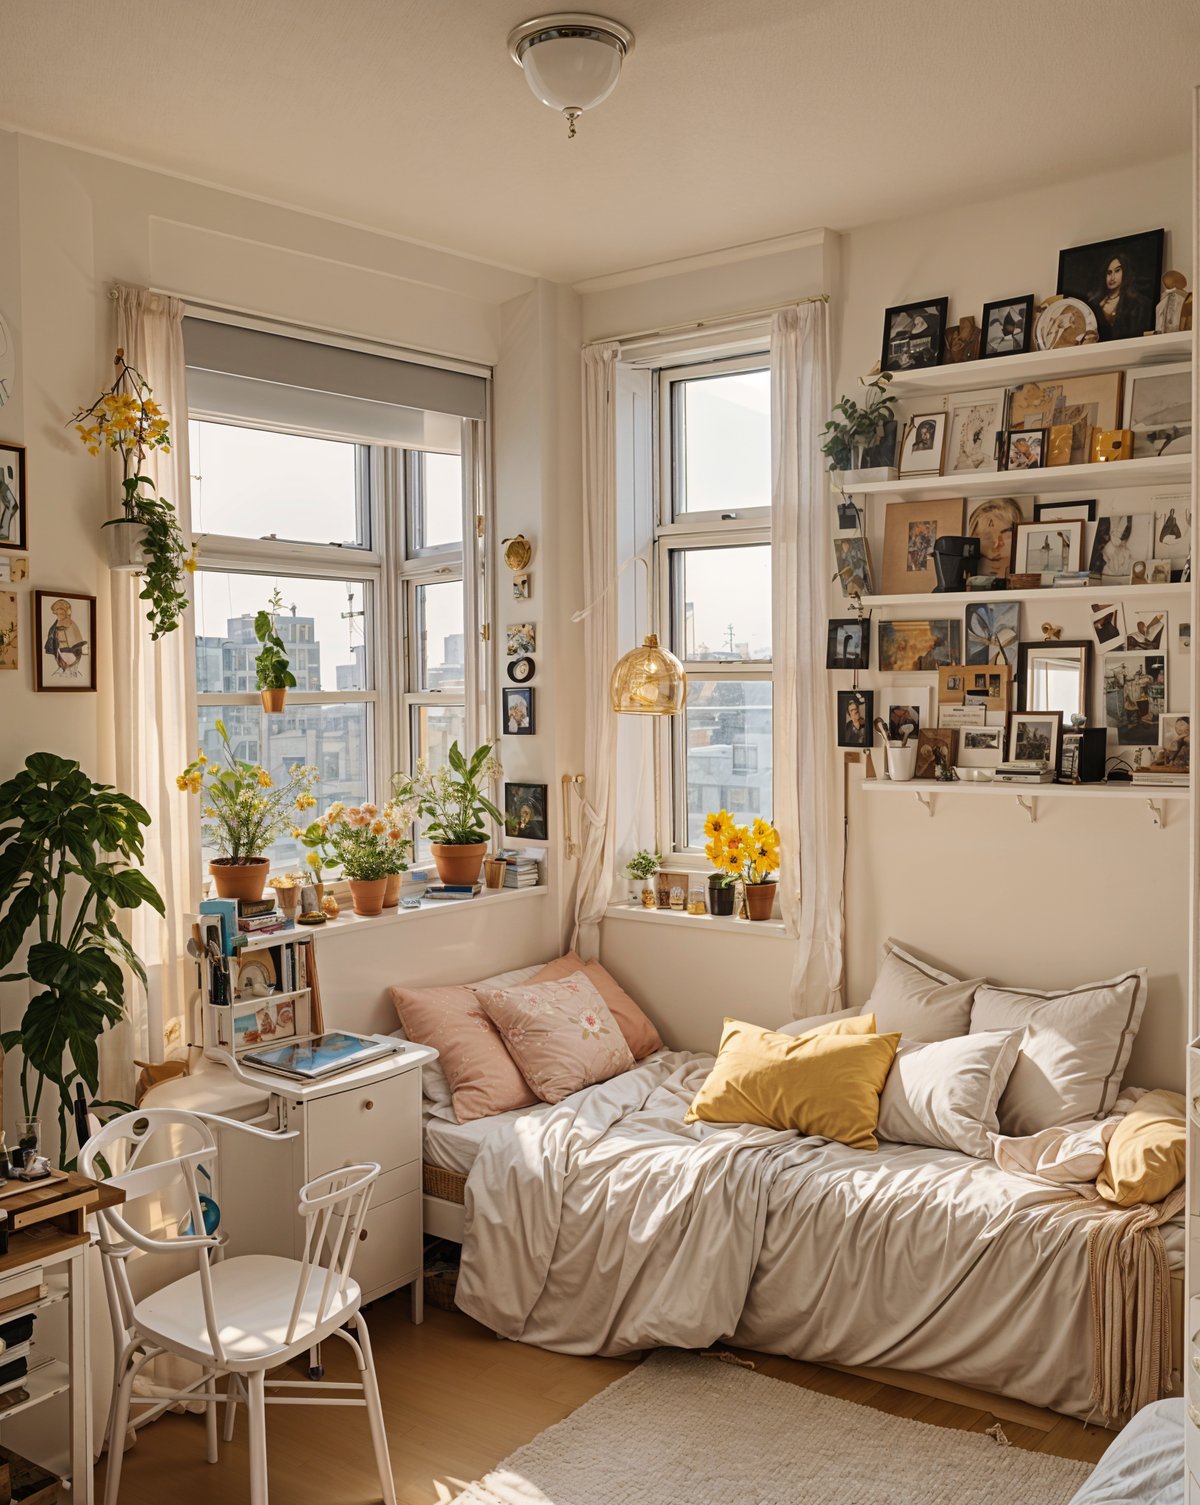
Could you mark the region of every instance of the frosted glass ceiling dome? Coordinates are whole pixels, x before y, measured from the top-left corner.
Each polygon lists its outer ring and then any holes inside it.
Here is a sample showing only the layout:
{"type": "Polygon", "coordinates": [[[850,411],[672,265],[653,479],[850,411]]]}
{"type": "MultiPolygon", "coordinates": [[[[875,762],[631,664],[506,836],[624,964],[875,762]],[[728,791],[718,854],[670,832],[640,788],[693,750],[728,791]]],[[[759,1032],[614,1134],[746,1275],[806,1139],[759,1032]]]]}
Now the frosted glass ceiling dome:
{"type": "Polygon", "coordinates": [[[576,121],[582,112],[596,106],[611,94],[619,80],[622,64],[633,48],[634,34],[622,24],[589,13],[562,13],[528,20],[509,34],[508,46],[511,57],[522,69],[533,95],[546,105],[565,114],[569,139],[576,135],[576,121]]]}

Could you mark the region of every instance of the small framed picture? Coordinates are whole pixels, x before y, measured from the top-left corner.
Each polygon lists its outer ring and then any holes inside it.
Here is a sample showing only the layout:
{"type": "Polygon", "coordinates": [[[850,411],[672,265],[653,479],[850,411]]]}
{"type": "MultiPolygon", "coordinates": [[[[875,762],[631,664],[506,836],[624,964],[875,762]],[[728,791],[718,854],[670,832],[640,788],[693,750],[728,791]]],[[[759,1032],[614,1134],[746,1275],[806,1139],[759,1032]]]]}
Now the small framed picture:
{"type": "Polygon", "coordinates": [[[997,444],[998,434],[1004,427],[1006,389],[998,389],[993,391],[973,393],[951,398],[948,404],[949,418],[948,437],[943,466],[945,474],[996,472],[998,467],[997,444]]]}
{"type": "Polygon", "coordinates": [[[513,599],[518,600],[528,600],[531,594],[530,579],[528,573],[518,573],[513,576],[513,599]]]}
{"type": "Polygon", "coordinates": [[[1094,313],[1100,341],[1139,337],[1154,331],[1155,311],[1162,275],[1166,231],[1159,229],[1061,250],[1059,258],[1057,291],[1064,296],[1081,299],[1094,313]]]}
{"type": "Polygon", "coordinates": [[[881,360],[881,372],[902,372],[941,364],[943,350],[943,341],[948,315],[948,297],[895,306],[886,310],[881,360]]]}
{"type": "Polygon", "coordinates": [[[865,670],[869,668],[870,650],[870,619],[856,617],[848,619],[832,619],[828,622],[826,668],[832,670],[865,670]]]}
{"type": "Polygon", "coordinates": [[[845,598],[854,601],[873,592],[873,578],[867,541],[862,535],[833,539],[836,573],[845,598]]]}
{"type": "Polygon", "coordinates": [[[955,618],[942,619],[881,621],[879,625],[879,670],[885,673],[931,672],[944,665],[962,663],[962,623],[955,618]]]}
{"type": "Polygon", "coordinates": [[[1034,520],[1041,522],[1061,522],[1077,520],[1092,524],[1096,519],[1096,500],[1082,500],[1063,503],[1059,502],[1034,502],[1034,520]]]}
{"type": "Polygon", "coordinates": [[[1133,433],[1133,459],[1192,453],[1191,365],[1183,364],[1135,369],[1126,372],[1125,387],[1124,427],[1133,433]]]}
{"type": "Polygon", "coordinates": [[[860,511],[852,498],[843,496],[837,503],[836,513],[838,530],[842,532],[860,532],[862,519],[860,511]]]}
{"type": "Polygon", "coordinates": [[[888,728],[889,740],[900,741],[906,728],[909,732],[910,740],[914,741],[922,727],[931,725],[930,690],[924,687],[918,688],[905,686],[890,688],[883,692],[885,713],[883,718],[888,728]]]}
{"type": "Polygon", "coordinates": [[[504,735],[532,735],[535,731],[534,697],[536,692],[532,686],[521,688],[504,688],[503,693],[504,735]]]}
{"type": "Polygon", "coordinates": [[[94,651],[96,620],[96,598],[69,592],[35,591],[33,596],[34,610],[36,689],[40,692],[94,692],[96,688],[96,663],[94,651]]]}
{"type": "Polygon", "coordinates": [[[0,442],[0,548],[22,551],[28,549],[26,473],[26,451],[24,446],[0,442]]]}
{"type": "Polygon", "coordinates": [[[933,550],[937,539],[944,536],[963,536],[964,499],[960,498],[912,502],[889,502],[884,510],[884,539],[883,588],[885,594],[922,594],[932,592],[937,581],[933,550]]]}
{"type": "Polygon", "coordinates": [[[1013,714],[1010,720],[1008,744],[1008,760],[1015,761],[1043,763],[1056,771],[1062,730],[1063,715],[1062,711],[1046,712],[1029,712],[1022,711],[1013,714]]]}
{"type": "Polygon", "coordinates": [[[872,746],[874,714],[874,691],[838,691],[837,696],[837,746],[844,748],[864,748],[872,746]]]}
{"type": "Polygon", "coordinates": [[[1081,569],[1083,545],[1084,522],[1078,520],[1066,522],[1037,522],[1021,524],[1016,530],[1015,573],[1039,573],[1044,577],[1052,577],[1058,573],[1081,569]]]}
{"type": "Polygon", "coordinates": [[[507,626],[507,657],[526,656],[536,653],[536,625],[532,623],[520,623],[507,626]]]}
{"type": "Polygon", "coordinates": [[[1190,561],[1192,516],[1189,497],[1185,494],[1178,497],[1163,498],[1161,502],[1156,497],[1156,505],[1153,540],[1153,556],[1155,560],[1169,562],[1173,570],[1181,570],[1190,561]]]}
{"type": "Polygon", "coordinates": [[[1048,429],[1030,429],[1018,430],[1010,429],[1003,432],[1000,456],[1000,469],[1011,471],[1034,469],[1044,467],[1048,440],[1048,429]]]}
{"type": "Polygon", "coordinates": [[[14,592],[0,592],[0,670],[16,670],[18,666],[18,635],[19,631],[18,618],[17,597],[14,592]]]}
{"type": "Polygon", "coordinates": [[[1190,713],[1161,713],[1159,720],[1159,745],[1162,751],[1158,766],[1169,768],[1180,773],[1187,773],[1190,768],[1190,713]]]}
{"type": "Polygon", "coordinates": [[[547,794],[548,786],[544,784],[505,782],[505,836],[524,840],[539,841],[548,841],[547,794]]]}
{"type": "Polygon", "coordinates": [[[948,773],[955,765],[958,750],[959,732],[957,728],[921,728],[918,737],[915,777],[919,779],[932,779],[948,773]]]}
{"type": "Polygon", "coordinates": [[[1001,726],[986,726],[960,728],[957,766],[961,768],[995,768],[1004,760],[1005,744],[1005,728],[1001,726]]]}
{"type": "Polygon", "coordinates": [[[981,358],[990,358],[1029,352],[1032,346],[1034,294],[998,300],[984,304],[981,323],[983,331],[981,358]]]}
{"type": "Polygon", "coordinates": [[[942,412],[913,416],[906,430],[901,448],[899,471],[901,477],[934,476],[941,474],[946,431],[947,414],[942,412]]]}

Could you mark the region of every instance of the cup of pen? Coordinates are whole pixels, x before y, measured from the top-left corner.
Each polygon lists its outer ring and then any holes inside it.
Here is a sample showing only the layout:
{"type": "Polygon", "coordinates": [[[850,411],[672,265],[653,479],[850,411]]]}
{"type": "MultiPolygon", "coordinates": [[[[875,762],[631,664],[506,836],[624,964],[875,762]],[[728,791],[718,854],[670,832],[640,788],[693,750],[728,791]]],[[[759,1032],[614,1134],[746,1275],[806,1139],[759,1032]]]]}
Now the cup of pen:
{"type": "Polygon", "coordinates": [[[881,718],[875,718],[874,727],[884,738],[888,775],[892,781],[905,782],[914,779],[917,753],[917,745],[913,735],[915,729],[910,723],[898,728],[900,734],[898,739],[893,738],[888,727],[881,718]]]}

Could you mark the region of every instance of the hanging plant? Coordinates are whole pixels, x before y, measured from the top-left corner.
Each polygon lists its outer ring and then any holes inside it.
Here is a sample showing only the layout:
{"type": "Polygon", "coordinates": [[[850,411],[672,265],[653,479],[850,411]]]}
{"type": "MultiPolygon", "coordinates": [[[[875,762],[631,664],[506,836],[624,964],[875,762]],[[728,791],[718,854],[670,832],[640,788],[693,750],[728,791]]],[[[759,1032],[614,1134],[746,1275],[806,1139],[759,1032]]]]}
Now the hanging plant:
{"type": "Polygon", "coordinates": [[[277,587],[273,592],[268,609],[261,609],[256,613],[254,629],[257,640],[263,645],[255,660],[257,685],[260,691],[263,707],[269,712],[279,712],[284,709],[287,689],[296,687],[297,681],[290,669],[286,647],[277,630],[277,616],[283,606],[281,592],[277,587]]]}
{"type": "Polygon", "coordinates": [[[103,532],[111,568],[139,573],[145,582],[138,598],[147,602],[152,641],[174,630],[189,604],[183,573],[196,569],[195,551],[186,549],[173,505],[157,494],[153,479],[141,472],[148,451],[169,453],[171,440],[168,417],[153,399],[152,390],[141,374],[126,361],[123,350],[118,348],[114,360],[116,379],[88,408],[77,411],[73,420],[77,434],[92,456],[107,448],[119,455],[122,463],[123,515],[106,523],[103,532]]]}

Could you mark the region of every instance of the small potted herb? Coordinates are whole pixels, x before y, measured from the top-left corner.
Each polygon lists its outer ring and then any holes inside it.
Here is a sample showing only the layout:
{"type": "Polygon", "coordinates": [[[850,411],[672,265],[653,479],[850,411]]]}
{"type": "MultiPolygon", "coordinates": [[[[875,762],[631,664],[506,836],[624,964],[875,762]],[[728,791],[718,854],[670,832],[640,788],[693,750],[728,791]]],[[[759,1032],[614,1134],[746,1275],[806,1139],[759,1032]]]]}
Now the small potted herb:
{"type": "Polygon", "coordinates": [[[661,854],[640,848],[625,864],[625,872],[631,883],[631,902],[639,903],[648,908],[655,907],[654,888],[649,882],[658,871],[661,865],[661,854]]]}
{"type": "Polygon", "coordinates": [[[864,468],[868,451],[883,442],[890,424],[895,429],[894,406],[896,398],[888,391],[892,378],[891,372],[883,372],[869,379],[859,378],[868,395],[862,408],[851,397],[843,396],[837,404],[834,417],[826,423],[824,431],[826,438],[820,449],[828,457],[830,471],[839,473],[842,486],[871,479],[895,479],[894,471],[887,467],[864,468]]]}
{"type": "Polygon", "coordinates": [[[285,707],[287,689],[296,687],[297,681],[290,669],[286,648],[277,630],[277,617],[283,606],[281,592],[277,587],[273,592],[268,608],[259,610],[255,615],[254,629],[256,637],[262,646],[255,660],[257,685],[260,691],[263,710],[269,713],[280,713],[285,707]]]}

